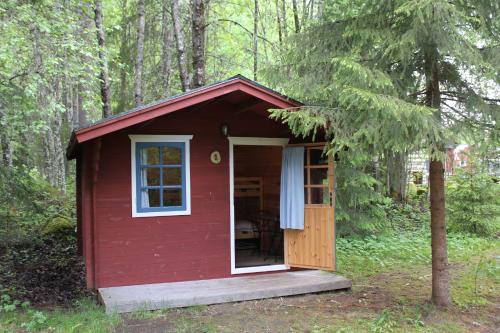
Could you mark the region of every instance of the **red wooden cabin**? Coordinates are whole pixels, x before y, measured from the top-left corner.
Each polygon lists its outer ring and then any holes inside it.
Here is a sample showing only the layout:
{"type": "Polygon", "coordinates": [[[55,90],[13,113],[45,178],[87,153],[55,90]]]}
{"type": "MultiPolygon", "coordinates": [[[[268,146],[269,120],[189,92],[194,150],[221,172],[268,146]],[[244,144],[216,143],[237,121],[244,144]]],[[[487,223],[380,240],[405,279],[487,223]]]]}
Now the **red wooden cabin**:
{"type": "Polygon", "coordinates": [[[89,288],[221,278],[242,274],[284,270],[295,267],[335,269],[333,189],[333,160],[323,157],[321,144],[300,142],[292,136],[287,126],[269,118],[269,109],[297,107],[301,104],[239,75],[227,80],[197,89],[105,119],[74,132],[67,153],[68,159],[77,159],[77,207],[79,240],[86,267],[87,284],[89,288]],[[304,146],[304,188],[305,230],[280,230],[280,181],[283,147],[304,146]]]}

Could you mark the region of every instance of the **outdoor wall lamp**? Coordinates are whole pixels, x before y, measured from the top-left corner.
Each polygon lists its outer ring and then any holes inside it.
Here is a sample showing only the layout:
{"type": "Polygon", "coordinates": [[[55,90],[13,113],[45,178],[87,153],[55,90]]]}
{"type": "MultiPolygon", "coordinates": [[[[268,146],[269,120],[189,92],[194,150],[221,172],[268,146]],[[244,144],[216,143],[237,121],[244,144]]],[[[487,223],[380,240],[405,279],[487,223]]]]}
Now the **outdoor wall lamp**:
{"type": "Polygon", "coordinates": [[[224,123],[224,124],[221,125],[221,134],[225,137],[229,136],[228,135],[228,125],[224,123]]]}

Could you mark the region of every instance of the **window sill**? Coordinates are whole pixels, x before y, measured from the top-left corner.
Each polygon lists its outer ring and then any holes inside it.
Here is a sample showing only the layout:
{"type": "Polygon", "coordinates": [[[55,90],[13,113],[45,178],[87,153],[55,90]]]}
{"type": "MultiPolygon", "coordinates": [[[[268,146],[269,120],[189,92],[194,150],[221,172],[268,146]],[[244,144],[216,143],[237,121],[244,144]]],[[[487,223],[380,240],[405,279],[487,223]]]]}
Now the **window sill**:
{"type": "Polygon", "coordinates": [[[191,211],[189,210],[185,210],[183,211],[175,211],[155,212],[133,212],[132,215],[133,218],[144,217],[153,217],[174,216],[182,216],[191,215],[191,211]]]}

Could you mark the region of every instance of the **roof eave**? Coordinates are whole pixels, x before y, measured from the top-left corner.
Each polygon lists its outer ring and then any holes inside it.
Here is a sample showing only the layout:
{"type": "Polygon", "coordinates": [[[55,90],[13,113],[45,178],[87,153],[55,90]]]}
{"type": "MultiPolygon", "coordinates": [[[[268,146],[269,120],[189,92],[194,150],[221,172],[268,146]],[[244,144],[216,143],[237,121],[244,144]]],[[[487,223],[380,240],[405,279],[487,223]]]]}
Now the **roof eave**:
{"type": "Polygon", "coordinates": [[[118,130],[129,127],[141,122],[156,118],[201,102],[207,100],[225,95],[231,92],[240,90],[256,97],[267,101],[271,104],[275,105],[280,108],[284,108],[300,106],[303,104],[241,76],[236,76],[225,81],[194,92],[190,93],[155,104],[147,106],[136,111],[124,114],[84,128],[73,131],[70,141],[67,148],[67,158],[72,159],[76,157],[76,149],[79,144],[118,130]]]}

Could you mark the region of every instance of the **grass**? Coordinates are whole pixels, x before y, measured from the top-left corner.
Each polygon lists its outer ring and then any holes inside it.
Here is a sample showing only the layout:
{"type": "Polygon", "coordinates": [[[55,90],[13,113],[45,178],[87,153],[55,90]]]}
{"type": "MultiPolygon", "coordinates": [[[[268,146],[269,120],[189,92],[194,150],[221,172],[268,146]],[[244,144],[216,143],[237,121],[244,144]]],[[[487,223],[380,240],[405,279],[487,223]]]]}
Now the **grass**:
{"type": "Polygon", "coordinates": [[[21,310],[10,312],[0,312],[0,333],[29,331],[36,332],[41,331],[63,333],[74,333],[91,332],[100,333],[109,332],[120,323],[121,319],[119,315],[106,315],[101,306],[91,299],[83,299],[75,303],[74,307],[70,309],[63,308],[43,309],[33,309],[21,310]]]}
{"type": "Polygon", "coordinates": [[[337,244],[338,258],[338,273],[351,278],[354,284],[351,292],[330,293],[208,306],[200,306],[183,309],[169,309],[155,312],[141,311],[123,316],[105,314],[101,306],[89,299],[80,301],[71,309],[30,309],[7,312],[0,312],[0,333],[29,331],[56,332],[107,332],[116,330],[136,332],[152,330],[179,332],[234,332],[247,330],[258,332],[391,332],[467,332],[473,329],[482,332],[494,331],[496,306],[499,301],[500,272],[497,260],[500,250],[500,241],[467,235],[449,235],[448,243],[454,307],[443,311],[435,308],[429,303],[431,278],[430,265],[430,237],[425,232],[392,236],[370,237],[363,239],[339,239],[337,244]]]}

